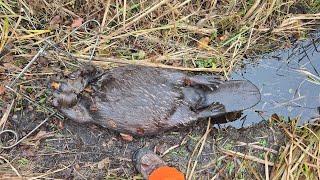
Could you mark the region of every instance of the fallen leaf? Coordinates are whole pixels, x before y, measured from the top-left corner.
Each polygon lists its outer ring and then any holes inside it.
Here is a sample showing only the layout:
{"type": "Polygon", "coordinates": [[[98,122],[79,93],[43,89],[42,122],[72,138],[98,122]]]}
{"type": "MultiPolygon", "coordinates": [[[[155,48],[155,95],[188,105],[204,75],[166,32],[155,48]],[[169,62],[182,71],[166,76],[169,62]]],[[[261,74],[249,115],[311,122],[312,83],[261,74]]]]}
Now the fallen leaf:
{"type": "Polygon", "coordinates": [[[117,126],[117,125],[112,119],[107,122],[112,128],[116,128],[117,126]]]}
{"type": "Polygon", "coordinates": [[[160,154],[162,154],[168,149],[168,145],[165,143],[161,143],[155,146],[155,148],[156,152],[160,154]]]}
{"type": "Polygon", "coordinates": [[[87,87],[83,90],[87,92],[89,93],[92,93],[93,91],[92,87],[90,86],[87,87]]]}
{"type": "Polygon", "coordinates": [[[57,15],[53,17],[49,23],[50,26],[54,26],[59,24],[63,21],[62,20],[60,15],[57,15]]]}
{"type": "Polygon", "coordinates": [[[98,169],[102,169],[110,162],[109,158],[106,158],[98,162],[98,169]]]}
{"type": "Polygon", "coordinates": [[[228,39],[229,35],[228,37],[228,34],[224,34],[224,35],[218,37],[220,41],[224,41],[228,39]]]}
{"type": "Polygon", "coordinates": [[[128,134],[120,133],[121,136],[123,140],[130,142],[133,141],[133,137],[132,136],[128,134]]]}
{"type": "Polygon", "coordinates": [[[60,120],[55,118],[56,119],[54,119],[51,121],[53,125],[57,126],[59,129],[63,129],[64,127],[64,122],[60,120]]]}
{"type": "Polygon", "coordinates": [[[84,19],[82,18],[76,18],[78,19],[74,19],[71,25],[72,28],[74,28],[78,27],[82,25],[84,19]]]}
{"type": "Polygon", "coordinates": [[[192,82],[191,79],[187,78],[185,78],[183,83],[184,83],[185,86],[191,86],[192,82]]]}
{"type": "Polygon", "coordinates": [[[0,85],[0,95],[3,95],[5,93],[6,89],[4,86],[0,85]]]}
{"type": "Polygon", "coordinates": [[[210,38],[208,37],[204,37],[200,39],[198,43],[198,48],[201,49],[207,49],[209,46],[208,45],[210,41],[210,38]]]}
{"type": "MultiPolygon", "coordinates": [[[[284,47],[287,48],[291,48],[292,46],[292,44],[287,42],[285,44],[284,42],[284,47]]],[[[296,39],[298,39],[297,37],[296,39]]]]}
{"type": "Polygon", "coordinates": [[[271,115],[271,121],[281,122],[279,121],[281,121],[279,116],[275,113],[271,115]]]}
{"type": "Polygon", "coordinates": [[[63,121],[59,120],[58,123],[58,127],[59,129],[63,129],[64,128],[64,124],[63,121]]]}
{"type": "Polygon", "coordinates": [[[56,82],[52,82],[51,84],[51,88],[55,90],[58,90],[60,87],[60,83],[56,82]]]}

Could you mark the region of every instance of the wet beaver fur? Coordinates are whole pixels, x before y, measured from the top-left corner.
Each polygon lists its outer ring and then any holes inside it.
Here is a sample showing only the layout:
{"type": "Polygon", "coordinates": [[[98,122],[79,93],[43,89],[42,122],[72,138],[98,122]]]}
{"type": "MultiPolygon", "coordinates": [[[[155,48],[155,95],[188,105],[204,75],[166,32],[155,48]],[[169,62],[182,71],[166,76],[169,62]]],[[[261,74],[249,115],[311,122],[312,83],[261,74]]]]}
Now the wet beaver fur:
{"type": "Polygon", "coordinates": [[[197,75],[175,70],[164,69],[131,65],[114,68],[110,70],[100,71],[93,66],[89,66],[73,73],[65,80],[60,82],[60,86],[54,93],[53,105],[63,113],[66,117],[77,122],[86,123],[94,123],[119,132],[135,135],[151,135],[202,119],[211,118],[214,124],[216,119],[229,113],[238,112],[251,107],[258,103],[260,99],[260,93],[257,87],[248,81],[236,80],[226,81],[220,80],[218,76],[210,75],[197,75]]]}

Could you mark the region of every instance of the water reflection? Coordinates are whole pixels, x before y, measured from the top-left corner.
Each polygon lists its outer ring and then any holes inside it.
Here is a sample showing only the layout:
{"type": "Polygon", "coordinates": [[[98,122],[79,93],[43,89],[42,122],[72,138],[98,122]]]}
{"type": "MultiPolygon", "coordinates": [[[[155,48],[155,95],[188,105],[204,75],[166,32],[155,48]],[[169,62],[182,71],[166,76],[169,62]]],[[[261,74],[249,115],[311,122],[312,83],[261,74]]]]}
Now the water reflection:
{"type": "Polygon", "coordinates": [[[320,38],[318,34],[317,38],[303,42],[290,49],[274,52],[265,56],[257,63],[248,63],[245,69],[237,72],[232,75],[233,79],[246,79],[251,81],[258,86],[261,92],[262,98],[261,102],[252,109],[243,112],[242,120],[221,125],[226,126],[231,125],[237,127],[248,126],[258,122],[265,118],[268,119],[271,115],[275,113],[286,118],[289,117],[300,117],[299,123],[300,125],[320,118],[319,114],[320,106],[320,38]]]}

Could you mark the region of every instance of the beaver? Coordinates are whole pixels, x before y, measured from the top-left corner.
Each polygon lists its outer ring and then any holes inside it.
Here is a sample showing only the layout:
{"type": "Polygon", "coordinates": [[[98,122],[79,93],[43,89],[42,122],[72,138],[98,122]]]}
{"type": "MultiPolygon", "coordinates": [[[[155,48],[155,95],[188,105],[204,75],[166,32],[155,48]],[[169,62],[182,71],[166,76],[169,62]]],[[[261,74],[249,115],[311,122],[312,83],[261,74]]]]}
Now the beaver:
{"type": "Polygon", "coordinates": [[[224,81],[216,75],[200,74],[189,73],[189,72],[134,65],[129,65],[121,66],[107,70],[101,70],[91,65],[70,74],[68,78],[59,82],[59,86],[54,92],[53,105],[68,118],[80,123],[94,123],[119,132],[139,136],[152,135],[183,125],[187,125],[198,120],[203,119],[212,118],[211,122],[218,123],[214,120],[231,113],[236,113],[249,108],[257,104],[260,100],[260,93],[258,88],[249,81],[237,80],[224,81]]]}

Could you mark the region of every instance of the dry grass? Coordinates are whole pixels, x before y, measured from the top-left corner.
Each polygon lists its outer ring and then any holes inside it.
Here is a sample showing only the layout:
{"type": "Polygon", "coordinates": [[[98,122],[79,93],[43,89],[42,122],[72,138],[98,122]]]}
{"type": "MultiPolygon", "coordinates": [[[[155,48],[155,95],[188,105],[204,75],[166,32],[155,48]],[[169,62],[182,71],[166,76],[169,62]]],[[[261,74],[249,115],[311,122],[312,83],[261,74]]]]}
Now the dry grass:
{"type": "Polygon", "coordinates": [[[289,141],[283,149],[279,156],[278,161],[272,170],[271,179],[319,179],[320,175],[320,128],[319,124],[305,126],[297,129],[294,120],[290,126],[286,125],[283,127],[288,137],[289,141]]]}
{"type": "MultiPolygon", "coordinates": [[[[36,66],[30,66],[18,83],[13,97],[17,99],[13,108],[18,109],[23,98],[27,98],[33,102],[46,101],[45,90],[47,86],[37,87],[33,86],[32,82],[62,72],[66,73],[81,63],[90,60],[100,66],[109,66],[115,63],[122,64],[128,63],[149,66],[194,71],[203,71],[222,72],[226,77],[236,68],[240,67],[244,58],[251,57],[280,48],[288,47],[296,39],[303,38],[319,25],[320,15],[320,0],[259,0],[221,1],[161,0],[126,0],[122,1],[102,0],[87,1],[83,0],[0,0],[0,79],[5,84],[9,84],[35,55],[44,47],[49,46],[45,50],[46,54],[36,61],[36,66]],[[78,24],[81,17],[83,22],[78,24]]],[[[221,150],[227,155],[238,156],[244,159],[243,166],[258,179],[262,177],[273,179],[292,179],[320,177],[319,142],[320,131],[318,127],[310,128],[296,128],[294,124],[290,127],[283,127],[288,136],[290,141],[281,153],[280,160],[276,164],[270,163],[267,154],[264,159],[246,155],[230,150],[221,150]],[[264,176],[258,173],[247,161],[266,164],[264,176]],[[269,178],[268,168],[270,164],[275,165],[269,178]]],[[[0,156],[8,165],[8,176],[19,178],[22,174],[5,158],[0,156]]],[[[193,155],[199,151],[196,158],[200,155],[210,129],[205,133],[193,155]]],[[[29,177],[38,178],[49,177],[54,173],[63,170],[59,169],[42,174],[34,174],[29,177]]],[[[190,178],[195,172],[196,162],[192,165],[190,161],[188,174],[190,178]]],[[[0,100],[0,105],[4,104],[12,97],[7,97],[0,100]]],[[[4,125],[8,114],[0,120],[0,126],[4,125]]]]}
{"type": "MultiPolygon", "coordinates": [[[[303,37],[307,30],[311,30],[320,18],[320,14],[315,14],[319,9],[318,1],[254,1],[209,1],[205,2],[185,0],[179,1],[160,0],[156,1],[102,1],[64,0],[54,1],[38,0],[28,1],[20,0],[18,1],[2,1],[0,5],[2,35],[0,46],[0,52],[7,47],[16,56],[28,58],[34,54],[48,39],[63,51],[71,53],[80,59],[90,57],[90,51],[96,48],[96,63],[114,62],[125,63],[138,63],[148,66],[168,67],[173,66],[188,70],[201,70],[222,71],[227,75],[236,67],[241,64],[241,60],[246,56],[256,53],[270,51],[271,49],[286,46],[292,37],[303,37]],[[72,33],[72,27],[75,27],[74,20],[81,17],[85,20],[97,20],[101,25],[91,21],[85,26],[72,33]]],[[[70,61],[70,58],[65,59],[66,53],[58,54],[50,51],[49,55],[57,60],[70,61]]]]}

